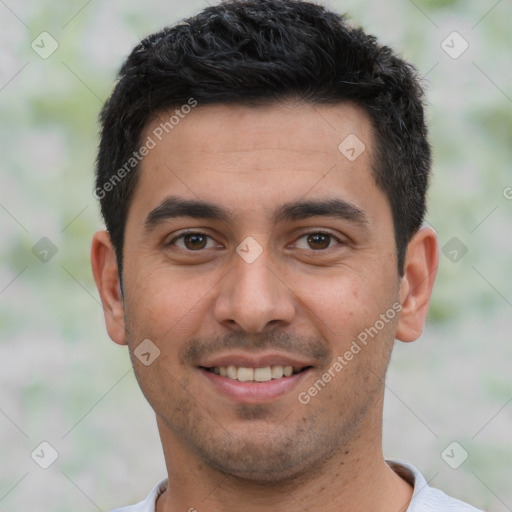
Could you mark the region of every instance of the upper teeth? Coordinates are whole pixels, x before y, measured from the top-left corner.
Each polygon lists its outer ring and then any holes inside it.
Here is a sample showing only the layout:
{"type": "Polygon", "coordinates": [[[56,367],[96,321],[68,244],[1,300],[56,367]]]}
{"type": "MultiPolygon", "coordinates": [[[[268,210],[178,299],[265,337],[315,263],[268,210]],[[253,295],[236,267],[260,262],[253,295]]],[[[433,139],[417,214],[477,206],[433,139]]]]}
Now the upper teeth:
{"type": "Polygon", "coordinates": [[[293,366],[270,366],[258,368],[239,367],[232,365],[228,366],[213,367],[213,372],[224,377],[227,377],[231,379],[245,382],[250,381],[264,382],[273,379],[283,378],[283,376],[288,377],[293,374],[293,366]]]}

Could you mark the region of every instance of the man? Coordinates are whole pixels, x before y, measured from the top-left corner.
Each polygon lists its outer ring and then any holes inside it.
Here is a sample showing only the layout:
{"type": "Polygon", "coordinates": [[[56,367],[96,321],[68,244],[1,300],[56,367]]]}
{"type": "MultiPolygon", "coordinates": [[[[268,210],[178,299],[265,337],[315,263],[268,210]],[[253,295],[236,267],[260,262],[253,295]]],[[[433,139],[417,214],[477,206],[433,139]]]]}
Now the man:
{"type": "Polygon", "coordinates": [[[420,87],[413,68],[359,29],[348,26],[344,18],[315,4],[286,0],[228,1],[142,40],[123,65],[116,88],[102,111],[102,133],[98,157],[96,189],[107,229],[93,236],[92,268],[104,308],[108,334],[116,343],[128,345],[137,381],[155,413],[169,475],[140,504],[118,510],[144,512],[262,510],[313,511],[476,511],[472,507],[429,487],[420,472],[408,464],[384,460],[382,452],[382,413],[385,375],[395,338],[410,343],[422,333],[439,258],[435,232],[423,226],[430,160],[420,87]]]}

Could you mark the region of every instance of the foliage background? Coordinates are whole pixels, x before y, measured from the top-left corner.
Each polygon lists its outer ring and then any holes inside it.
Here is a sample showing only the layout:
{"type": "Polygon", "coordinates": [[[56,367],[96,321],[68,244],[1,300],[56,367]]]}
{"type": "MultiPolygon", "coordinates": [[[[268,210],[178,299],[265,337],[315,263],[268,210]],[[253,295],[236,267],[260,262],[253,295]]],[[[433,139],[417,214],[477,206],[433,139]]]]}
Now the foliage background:
{"type": "MultiPolygon", "coordinates": [[[[92,192],[99,109],[108,96],[122,60],[142,37],[206,6],[206,1],[148,0],[131,4],[118,0],[28,1],[0,0],[0,234],[0,510],[101,511],[141,499],[165,473],[154,418],[133,377],[126,349],[112,344],[104,331],[102,312],[91,275],[89,253],[91,235],[103,225],[92,192]],[[47,470],[39,469],[29,454],[45,439],[60,453],[56,462],[47,470]],[[60,46],[48,59],[41,59],[30,45],[43,31],[50,33],[60,46]],[[47,236],[59,251],[45,264],[32,253],[33,244],[47,236]]],[[[438,231],[441,247],[456,236],[469,250],[456,264],[443,253],[428,324],[421,341],[397,345],[389,372],[385,411],[384,446],[386,457],[406,460],[418,466],[433,485],[491,512],[511,511],[512,411],[511,342],[512,294],[512,199],[510,127],[511,101],[511,3],[506,0],[402,0],[332,1],[324,3],[350,15],[353,21],[403,53],[428,81],[429,116],[435,160],[428,221],[438,231]],[[458,59],[450,58],[440,44],[453,31],[459,32],[470,46],[458,59]],[[457,470],[448,467],[440,453],[455,440],[470,454],[457,470]]]]}

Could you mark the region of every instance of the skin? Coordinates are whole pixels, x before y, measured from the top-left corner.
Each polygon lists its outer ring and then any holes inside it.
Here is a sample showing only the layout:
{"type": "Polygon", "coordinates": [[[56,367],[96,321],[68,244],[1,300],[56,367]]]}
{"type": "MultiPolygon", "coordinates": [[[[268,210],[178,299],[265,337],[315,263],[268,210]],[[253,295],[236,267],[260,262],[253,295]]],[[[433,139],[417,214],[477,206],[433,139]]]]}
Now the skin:
{"type": "MultiPolygon", "coordinates": [[[[155,412],[169,476],[168,489],[157,502],[158,512],[195,509],[213,511],[262,511],[277,506],[289,511],[406,511],[413,489],[386,465],[382,452],[382,417],[384,379],[395,338],[409,343],[422,333],[438,262],[438,245],[433,229],[420,228],[408,245],[403,278],[397,272],[392,215],[387,197],[376,185],[370,170],[375,140],[369,119],[363,110],[351,104],[316,106],[292,102],[268,107],[198,106],[144,158],[126,222],[123,256],[123,295],[120,290],[115,255],[105,230],[94,235],[91,254],[93,271],[105,312],[108,334],[117,344],[128,344],[139,385],[155,412]],[[237,353],[261,354],[274,350],[304,359],[312,367],[294,388],[271,400],[239,401],[218,391],[197,367],[204,357],[237,353]],[[367,222],[321,216],[273,222],[272,215],[284,202],[341,199],[361,209],[367,222]],[[168,218],[145,230],[147,215],[170,196],[207,201],[230,211],[226,220],[168,218]],[[351,345],[360,333],[371,326],[396,303],[403,309],[305,405],[298,400],[298,393],[309,389],[351,345]],[[355,161],[349,161],[337,148],[349,134],[355,134],[367,147],[355,161]],[[146,367],[132,353],[144,339],[150,339],[160,350],[159,358],[146,367]],[[246,237],[254,237],[263,252],[249,264],[235,250],[246,237]],[[211,238],[172,240],[190,228],[211,238]],[[333,236],[312,240],[306,235],[325,231],[333,236]]],[[[160,121],[156,119],[145,128],[141,141],[151,134],[160,121]]]]}

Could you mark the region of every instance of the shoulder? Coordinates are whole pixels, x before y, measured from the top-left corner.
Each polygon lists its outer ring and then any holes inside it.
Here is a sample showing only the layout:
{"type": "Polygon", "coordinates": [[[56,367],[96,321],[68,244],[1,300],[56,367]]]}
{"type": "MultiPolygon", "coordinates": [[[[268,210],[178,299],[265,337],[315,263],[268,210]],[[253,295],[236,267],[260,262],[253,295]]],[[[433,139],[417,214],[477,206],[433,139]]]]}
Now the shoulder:
{"type": "Polygon", "coordinates": [[[167,479],[164,479],[155,486],[150,492],[144,500],[134,505],[114,509],[110,512],[155,512],[155,508],[156,502],[158,498],[165,490],[167,486],[167,479]]]}
{"type": "Polygon", "coordinates": [[[414,487],[413,497],[406,512],[437,512],[441,510],[444,512],[484,512],[479,509],[459,500],[449,496],[440,490],[430,487],[425,479],[418,469],[411,465],[402,461],[387,461],[388,465],[400,476],[414,487]]]}

